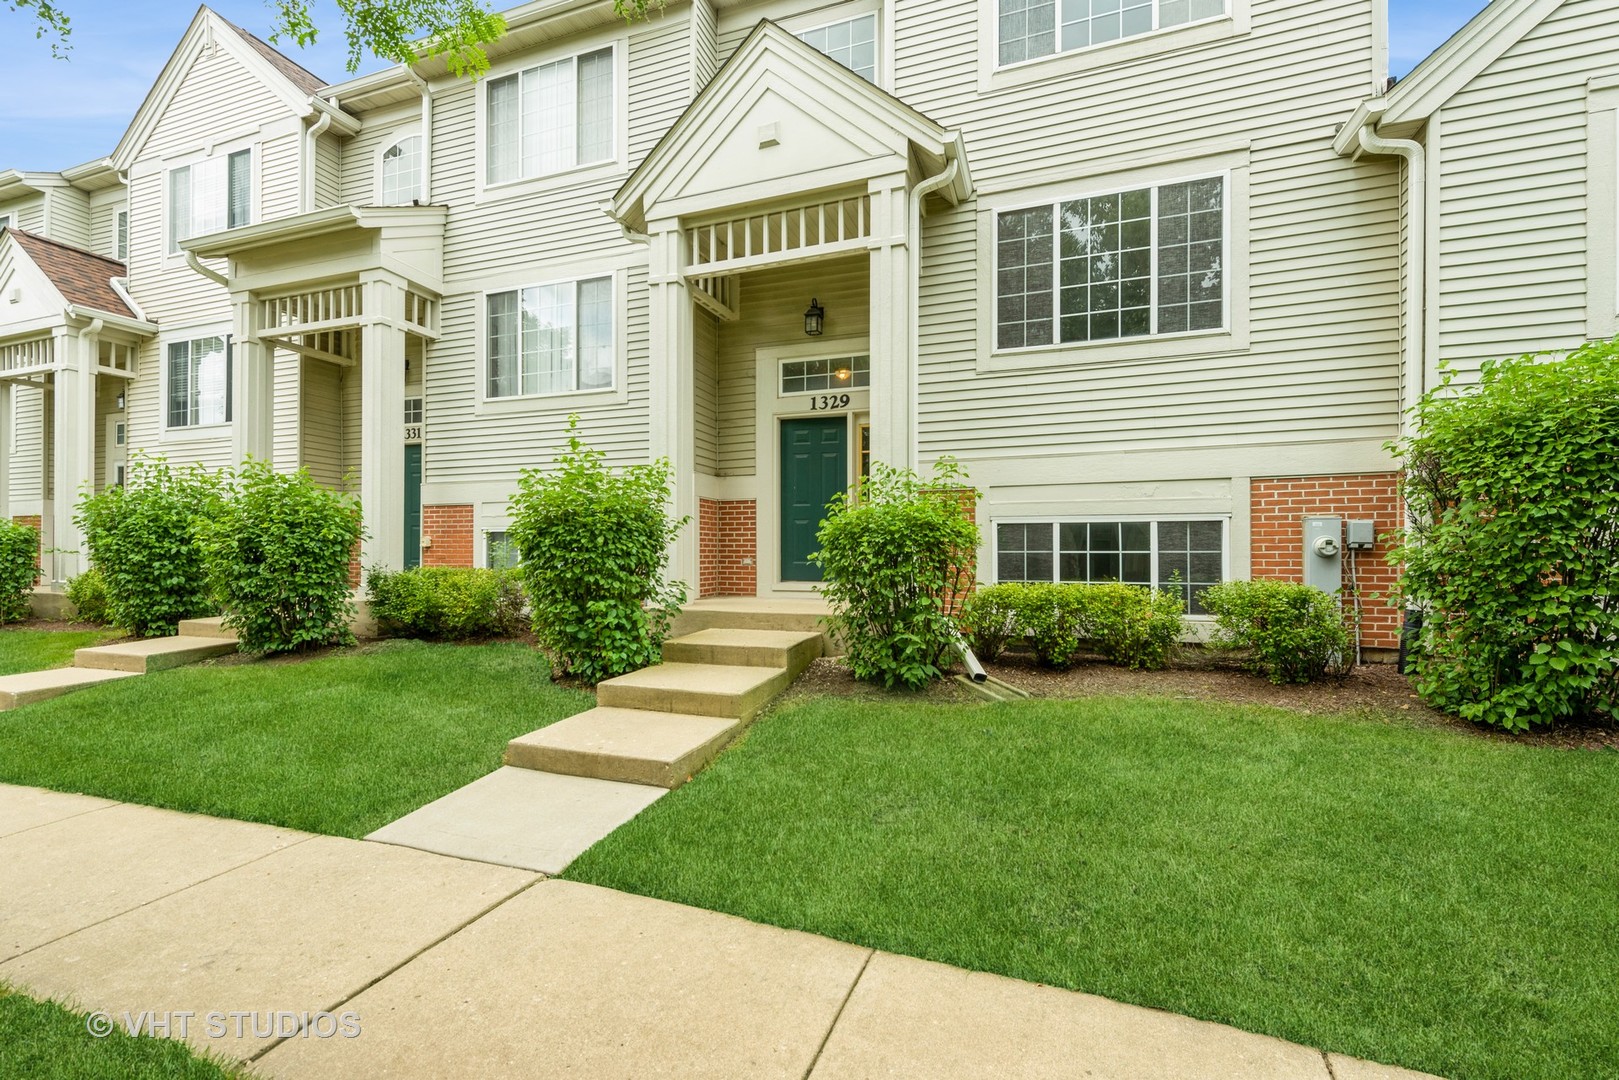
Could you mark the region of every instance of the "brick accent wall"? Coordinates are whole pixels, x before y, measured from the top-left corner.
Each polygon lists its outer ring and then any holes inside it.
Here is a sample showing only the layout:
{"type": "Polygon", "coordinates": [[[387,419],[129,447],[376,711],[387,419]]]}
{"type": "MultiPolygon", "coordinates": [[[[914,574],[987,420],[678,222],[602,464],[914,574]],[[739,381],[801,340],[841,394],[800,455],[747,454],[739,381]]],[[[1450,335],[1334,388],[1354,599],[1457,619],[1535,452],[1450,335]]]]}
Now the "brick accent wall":
{"type": "MultiPolygon", "coordinates": [[[[1251,481],[1252,577],[1294,581],[1303,580],[1303,518],[1318,515],[1340,516],[1344,519],[1372,519],[1378,543],[1373,551],[1356,553],[1356,576],[1361,594],[1363,645],[1368,648],[1393,649],[1398,647],[1402,613],[1389,603],[1397,583],[1397,571],[1384,560],[1389,546],[1384,538],[1401,526],[1401,506],[1396,472],[1329,476],[1256,479],[1251,481]]],[[[1349,558],[1349,552],[1344,553],[1345,608],[1351,608],[1349,558]]]]}
{"type": "Polygon", "coordinates": [[[432,546],[423,549],[422,566],[471,567],[475,565],[474,507],[470,505],[441,505],[423,507],[423,535],[432,539],[432,546]]]}
{"type": "MultiPolygon", "coordinates": [[[[979,494],[976,490],[969,488],[956,489],[953,493],[964,508],[968,520],[977,525],[977,514],[979,494]]],[[[976,552],[974,551],[967,566],[960,568],[965,571],[967,584],[963,592],[956,597],[954,608],[959,612],[967,597],[975,591],[977,582],[976,552]]]]}
{"type": "Polygon", "coordinates": [[[757,595],[757,503],[751,500],[727,501],[700,498],[698,512],[699,546],[699,597],[751,597],[757,595]]]}

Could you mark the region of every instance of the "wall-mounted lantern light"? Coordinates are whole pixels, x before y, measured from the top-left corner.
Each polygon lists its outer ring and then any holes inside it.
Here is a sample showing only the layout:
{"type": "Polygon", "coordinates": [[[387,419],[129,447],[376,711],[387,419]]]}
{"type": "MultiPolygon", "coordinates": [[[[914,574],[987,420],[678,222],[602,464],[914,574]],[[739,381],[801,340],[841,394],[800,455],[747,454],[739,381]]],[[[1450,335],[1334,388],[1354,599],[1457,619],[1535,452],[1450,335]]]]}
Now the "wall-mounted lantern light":
{"type": "Polygon", "coordinates": [[[126,404],[125,394],[123,392],[119,392],[116,399],[116,410],[121,412],[125,410],[126,404]]]}
{"type": "Polygon", "coordinates": [[[824,331],[825,311],[823,307],[819,305],[818,299],[812,299],[811,305],[805,313],[805,332],[808,337],[821,337],[824,331]]]}

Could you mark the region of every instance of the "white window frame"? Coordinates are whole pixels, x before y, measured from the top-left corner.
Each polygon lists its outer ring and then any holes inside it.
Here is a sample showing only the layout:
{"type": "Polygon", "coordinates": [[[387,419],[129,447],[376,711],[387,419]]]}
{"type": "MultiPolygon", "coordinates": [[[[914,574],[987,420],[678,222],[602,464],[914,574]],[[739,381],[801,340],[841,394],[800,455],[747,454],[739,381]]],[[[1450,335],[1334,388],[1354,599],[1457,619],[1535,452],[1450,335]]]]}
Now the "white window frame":
{"type": "Polygon", "coordinates": [[[608,34],[596,34],[573,40],[567,47],[537,54],[525,54],[521,59],[495,65],[480,80],[475,95],[475,137],[476,201],[512,198],[572,185],[628,176],[628,59],[627,34],[620,29],[608,34]],[[489,86],[504,77],[609,48],[613,50],[614,67],[613,150],[609,158],[596,162],[580,164],[559,171],[497,183],[489,182],[489,86]]]}
{"type": "MultiPolygon", "coordinates": [[[[999,525],[1051,525],[1053,534],[1053,583],[1060,583],[1060,549],[1057,545],[1058,529],[1062,524],[1119,523],[1145,522],[1152,524],[1150,562],[1153,589],[1163,585],[1158,578],[1159,555],[1159,523],[1167,521],[1184,522],[1218,522],[1222,525],[1221,582],[1231,580],[1231,556],[1233,544],[1233,520],[1231,514],[1185,513],[1166,512],[1155,514],[1028,515],[992,517],[989,524],[990,542],[990,561],[993,583],[1001,584],[999,573],[999,525]]],[[[1187,613],[1182,616],[1189,620],[1212,621],[1213,616],[1187,613]]]]}
{"type": "Polygon", "coordinates": [[[1589,79],[1587,90],[1588,221],[1587,226],[1587,337],[1597,341],[1619,336],[1619,74],[1589,79]]]}
{"type": "Polygon", "coordinates": [[[0,214],[0,228],[9,228],[12,224],[12,216],[9,212],[4,214],[0,214]]]}
{"type": "Polygon", "coordinates": [[[389,204],[385,202],[384,163],[387,152],[405,140],[415,138],[422,140],[422,155],[417,180],[415,199],[422,201],[426,186],[427,162],[426,158],[427,144],[419,124],[391,131],[375,151],[373,165],[373,198],[376,205],[412,205],[408,203],[389,204]]]}
{"type": "Polygon", "coordinates": [[[480,411],[497,411],[515,406],[532,408],[534,403],[564,399],[585,401],[598,400],[622,400],[625,394],[626,311],[624,278],[621,271],[608,269],[595,271],[583,271],[564,276],[487,288],[480,295],[477,316],[479,359],[478,367],[480,411]],[[494,396],[489,393],[490,356],[488,327],[490,296],[535,288],[571,284],[577,286],[580,282],[604,278],[609,282],[613,317],[613,381],[611,386],[542,393],[494,396]]]}
{"type": "MultiPolygon", "coordinates": [[[[977,366],[979,373],[1247,352],[1250,342],[1249,297],[1249,187],[1247,143],[1196,155],[1133,163],[1068,182],[1035,176],[1046,183],[980,196],[978,203],[978,335],[977,366]],[[1215,177],[1224,177],[1225,252],[1223,324],[1220,328],[1001,349],[999,345],[998,279],[999,275],[998,226],[1000,214],[1068,201],[1215,177]]],[[[1154,215],[1154,316],[1156,320],[1156,211],[1154,215]]]]}
{"type": "Polygon", "coordinates": [[[172,207],[172,173],[216,158],[228,160],[230,156],[242,151],[250,151],[249,190],[249,225],[263,222],[261,193],[262,145],[257,139],[213,146],[207,152],[197,152],[165,162],[161,172],[162,242],[165,261],[184,262],[185,256],[182,248],[169,246],[171,234],[179,241],[196,238],[180,236],[171,229],[172,207]]]}
{"type": "Polygon", "coordinates": [[[884,30],[885,19],[881,4],[875,0],[861,0],[861,2],[815,12],[783,23],[783,28],[802,40],[801,35],[870,16],[874,18],[874,62],[873,85],[886,89],[888,85],[887,47],[884,30]]]}
{"type": "Polygon", "coordinates": [[[127,206],[114,211],[113,226],[112,251],[116,260],[127,264],[129,252],[129,212],[127,206]]]}
{"type": "Polygon", "coordinates": [[[214,337],[226,340],[227,358],[231,355],[234,344],[232,326],[227,323],[182,328],[160,337],[158,356],[160,377],[158,406],[160,421],[160,441],[167,443],[196,442],[228,438],[234,427],[236,412],[234,397],[234,370],[228,365],[227,402],[232,419],[221,423],[201,425],[169,426],[170,379],[169,348],[173,344],[214,337]]]}
{"type": "MultiPolygon", "coordinates": [[[[981,92],[1041,81],[1137,60],[1247,34],[1251,31],[1251,0],[1226,0],[1225,14],[1094,45],[1033,58],[1006,65],[1000,64],[1000,0],[980,0],[979,18],[979,87],[981,92]]],[[[1056,31],[1060,36],[1060,0],[1056,31]]]]}

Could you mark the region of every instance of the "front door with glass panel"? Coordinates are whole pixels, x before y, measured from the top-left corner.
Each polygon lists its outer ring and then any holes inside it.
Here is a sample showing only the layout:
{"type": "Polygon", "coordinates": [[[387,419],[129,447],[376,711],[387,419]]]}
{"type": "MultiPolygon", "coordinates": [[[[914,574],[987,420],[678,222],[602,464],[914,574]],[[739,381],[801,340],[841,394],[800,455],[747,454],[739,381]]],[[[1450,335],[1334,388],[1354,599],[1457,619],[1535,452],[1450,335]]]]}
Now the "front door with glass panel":
{"type": "Polygon", "coordinates": [[[809,559],[820,549],[816,537],[831,497],[848,489],[849,475],[848,421],[843,417],[781,419],[781,580],[785,582],[821,582],[821,568],[809,559]]]}

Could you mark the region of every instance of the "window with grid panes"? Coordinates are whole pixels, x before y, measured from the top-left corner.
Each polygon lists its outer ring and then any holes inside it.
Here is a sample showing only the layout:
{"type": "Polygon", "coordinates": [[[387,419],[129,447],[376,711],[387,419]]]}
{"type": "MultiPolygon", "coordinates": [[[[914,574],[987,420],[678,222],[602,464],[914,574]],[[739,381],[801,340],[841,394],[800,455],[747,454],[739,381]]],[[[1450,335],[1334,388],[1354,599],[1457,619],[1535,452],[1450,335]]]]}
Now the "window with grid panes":
{"type": "Polygon", "coordinates": [[[1223,580],[1225,556],[1225,523],[1218,519],[1166,520],[1152,521],[1081,521],[999,522],[995,524],[996,578],[998,582],[1117,582],[1174,590],[1181,596],[1187,614],[1206,615],[1200,600],[1201,592],[1223,580]]]}
{"type": "Polygon", "coordinates": [[[1227,11],[1226,0],[998,0],[999,63],[1005,66],[1059,53],[1084,49],[1224,15],[1227,11]]]}

